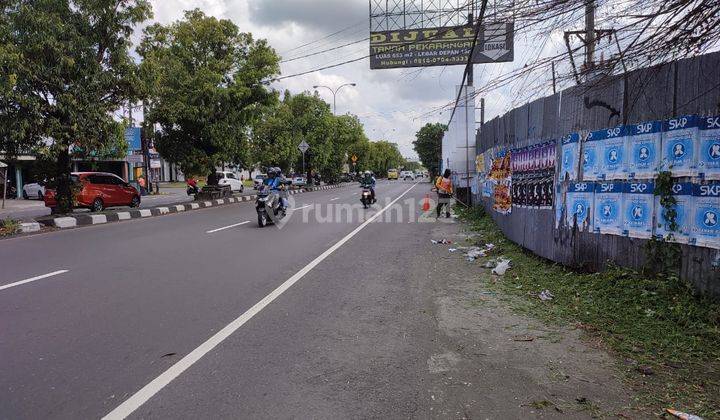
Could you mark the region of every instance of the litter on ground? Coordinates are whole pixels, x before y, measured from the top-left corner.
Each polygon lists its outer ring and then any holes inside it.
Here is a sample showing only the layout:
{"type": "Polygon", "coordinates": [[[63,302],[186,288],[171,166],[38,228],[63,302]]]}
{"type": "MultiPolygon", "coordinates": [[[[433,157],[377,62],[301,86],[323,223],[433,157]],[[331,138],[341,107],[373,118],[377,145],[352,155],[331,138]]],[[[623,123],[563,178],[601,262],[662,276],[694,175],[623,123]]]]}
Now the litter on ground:
{"type": "Polygon", "coordinates": [[[702,418],[696,415],[691,414],[679,411],[669,408],[665,410],[670,414],[680,419],[685,420],[703,420],[702,418]]]}
{"type": "Polygon", "coordinates": [[[495,268],[492,269],[491,273],[500,276],[504,275],[506,271],[510,268],[510,260],[506,259],[500,259],[495,267],[495,268]]]}
{"type": "Polygon", "coordinates": [[[452,241],[450,240],[445,239],[435,240],[431,239],[431,243],[434,244],[452,244],[452,241]]]}
{"type": "Polygon", "coordinates": [[[545,301],[551,300],[555,297],[554,296],[548,289],[541,291],[539,295],[540,300],[545,301]]]}

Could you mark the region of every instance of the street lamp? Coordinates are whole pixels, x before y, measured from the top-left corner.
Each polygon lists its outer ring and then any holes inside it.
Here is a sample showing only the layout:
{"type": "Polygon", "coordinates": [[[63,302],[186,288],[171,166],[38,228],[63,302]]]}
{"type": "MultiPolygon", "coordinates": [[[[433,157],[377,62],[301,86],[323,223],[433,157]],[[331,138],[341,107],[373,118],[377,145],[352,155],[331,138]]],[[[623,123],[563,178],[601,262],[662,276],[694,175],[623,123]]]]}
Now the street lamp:
{"type": "Polygon", "coordinates": [[[326,88],[330,90],[333,95],[333,114],[336,114],[336,95],[340,89],[346,86],[356,86],[356,83],[348,83],[341,85],[335,89],[334,90],[330,87],[322,85],[317,85],[313,86],[313,89],[324,88],[326,88]]]}

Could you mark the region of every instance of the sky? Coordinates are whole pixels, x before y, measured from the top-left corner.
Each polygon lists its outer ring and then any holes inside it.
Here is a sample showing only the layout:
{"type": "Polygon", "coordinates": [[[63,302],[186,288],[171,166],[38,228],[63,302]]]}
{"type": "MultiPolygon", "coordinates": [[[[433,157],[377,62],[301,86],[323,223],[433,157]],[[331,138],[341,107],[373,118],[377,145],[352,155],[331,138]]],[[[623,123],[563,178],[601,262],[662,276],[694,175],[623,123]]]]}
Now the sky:
{"type": "MultiPolygon", "coordinates": [[[[281,75],[289,75],[368,55],[370,41],[362,41],[369,33],[368,0],[152,0],[154,11],[154,21],[166,24],[181,18],[184,10],[198,8],[209,15],[233,21],[244,32],[251,32],[255,38],[266,39],[284,60],[351,43],[353,45],[309,57],[281,63],[281,75]]],[[[287,89],[295,95],[304,91],[313,92],[315,84],[335,87],[348,83],[356,83],[356,87],[344,86],[337,94],[337,114],[351,113],[357,115],[365,127],[366,133],[371,140],[387,140],[397,143],[402,154],[407,158],[417,158],[412,146],[416,133],[424,124],[438,122],[447,123],[450,116],[448,111],[428,115],[429,112],[455,99],[456,87],[462,80],[462,66],[432,67],[408,69],[370,70],[368,58],[353,63],[275,82],[272,86],[280,91],[287,89]]],[[[516,42],[516,64],[475,65],[476,85],[500,74],[530,58],[538,46],[528,48],[535,40],[518,38],[516,42]]],[[[486,99],[486,120],[505,112],[517,103],[518,92],[510,87],[489,95],[486,99]]],[[[558,48],[562,35],[551,34],[539,50],[558,48]]],[[[332,94],[326,89],[318,89],[319,95],[332,105],[332,94]]],[[[478,110],[476,120],[480,118],[478,110]]]]}

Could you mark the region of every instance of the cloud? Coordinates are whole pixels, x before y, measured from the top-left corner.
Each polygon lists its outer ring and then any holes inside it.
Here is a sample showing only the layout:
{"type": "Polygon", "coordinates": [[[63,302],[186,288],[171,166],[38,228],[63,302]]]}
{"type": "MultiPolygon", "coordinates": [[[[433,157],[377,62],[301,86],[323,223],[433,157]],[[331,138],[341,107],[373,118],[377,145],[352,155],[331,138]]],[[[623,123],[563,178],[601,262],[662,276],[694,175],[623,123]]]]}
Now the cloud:
{"type": "Polygon", "coordinates": [[[310,32],[316,32],[331,33],[352,25],[357,25],[361,27],[363,22],[369,20],[367,0],[253,0],[249,3],[250,21],[256,24],[268,27],[290,25],[297,25],[304,28],[310,32]]]}

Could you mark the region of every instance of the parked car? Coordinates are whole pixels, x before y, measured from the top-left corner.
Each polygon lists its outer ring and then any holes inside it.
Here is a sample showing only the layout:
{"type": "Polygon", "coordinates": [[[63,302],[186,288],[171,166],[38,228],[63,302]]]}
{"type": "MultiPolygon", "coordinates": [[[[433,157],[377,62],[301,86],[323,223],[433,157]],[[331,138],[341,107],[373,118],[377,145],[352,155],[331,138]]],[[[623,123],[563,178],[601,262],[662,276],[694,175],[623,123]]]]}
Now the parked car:
{"type": "MultiPolygon", "coordinates": [[[[101,211],[105,208],[115,206],[123,206],[138,207],[140,204],[140,193],[132,186],[119,177],[111,173],[95,172],[79,172],[71,174],[71,181],[78,190],[74,197],[74,207],[88,208],[94,211],[101,211]]],[[[56,196],[54,189],[46,189],[43,199],[46,207],[52,208],[54,214],[57,205],[56,196]]]]}
{"type": "Polygon", "coordinates": [[[257,174],[253,180],[253,189],[257,190],[263,183],[266,178],[267,180],[267,175],[265,174],[257,174]]]}
{"type": "Polygon", "coordinates": [[[304,176],[296,176],[294,177],[293,177],[291,182],[293,187],[294,186],[297,187],[301,187],[306,186],[307,182],[304,176]]]}
{"type": "Polygon", "coordinates": [[[23,188],[22,194],[24,199],[28,200],[29,199],[33,199],[38,198],[36,199],[42,200],[45,193],[45,182],[41,181],[40,182],[36,182],[25,184],[23,188]]]}
{"type": "Polygon", "coordinates": [[[218,185],[222,186],[225,185],[229,185],[232,191],[236,191],[243,192],[244,186],[242,182],[235,173],[228,171],[221,171],[215,173],[218,180],[218,185]]]}
{"type": "Polygon", "coordinates": [[[415,177],[418,178],[422,178],[424,176],[422,171],[420,170],[416,170],[415,173],[415,177]]]}
{"type": "Polygon", "coordinates": [[[389,169],[387,173],[387,176],[388,180],[393,180],[391,179],[398,180],[398,173],[397,169],[389,169]]]}
{"type": "Polygon", "coordinates": [[[415,175],[413,171],[401,171],[400,176],[401,179],[406,180],[415,180],[415,175]]]}

